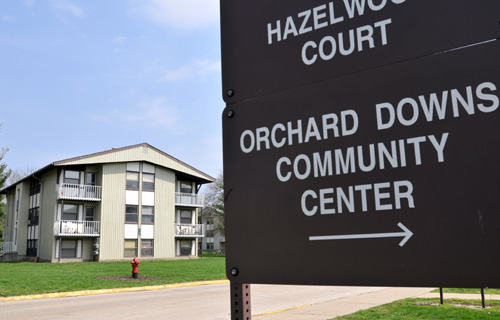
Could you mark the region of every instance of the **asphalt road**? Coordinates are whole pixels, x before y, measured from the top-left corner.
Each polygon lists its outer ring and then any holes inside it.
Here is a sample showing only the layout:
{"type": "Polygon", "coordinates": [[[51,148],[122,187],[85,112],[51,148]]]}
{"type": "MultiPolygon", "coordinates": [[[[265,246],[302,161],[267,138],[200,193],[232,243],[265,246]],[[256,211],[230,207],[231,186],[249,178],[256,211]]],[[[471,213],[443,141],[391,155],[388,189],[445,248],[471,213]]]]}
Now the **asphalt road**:
{"type": "MultiPolygon", "coordinates": [[[[15,301],[0,301],[0,319],[104,319],[108,320],[117,319],[121,320],[130,317],[134,319],[211,320],[230,320],[229,284],[219,284],[146,291],[130,292],[47,299],[15,301]]],[[[253,317],[265,320],[268,314],[274,314],[286,309],[298,308],[374,291],[382,290],[384,288],[344,287],[251,285],[251,300],[253,317]]]]}

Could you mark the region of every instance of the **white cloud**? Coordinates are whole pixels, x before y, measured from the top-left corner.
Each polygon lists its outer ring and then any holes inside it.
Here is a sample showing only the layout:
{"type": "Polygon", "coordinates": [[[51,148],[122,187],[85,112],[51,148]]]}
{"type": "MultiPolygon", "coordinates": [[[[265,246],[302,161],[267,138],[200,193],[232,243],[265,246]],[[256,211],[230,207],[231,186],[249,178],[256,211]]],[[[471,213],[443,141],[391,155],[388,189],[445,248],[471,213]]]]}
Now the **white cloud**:
{"type": "Polygon", "coordinates": [[[148,128],[155,127],[177,134],[182,134],[183,132],[178,130],[180,127],[179,122],[180,118],[179,111],[174,107],[170,105],[165,97],[161,97],[144,101],[134,108],[129,110],[114,110],[108,115],[96,114],[89,116],[92,120],[110,125],[125,125],[128,127],[144,127],[148,128]]]}
{"type": "Polygon", "coordinates": [[[92,121],[104,123],[109,125],[113,125],[113,121],[111,117],[106,115],[93,114],[89,115],[89,117],[92,121]]]}
{"type": "Polygon", "coordinates": [[[207,27],[219,23],[219,0],[135,0],[132,10],[141,14],[154,22],[169,26],[174,29],[189,30],[207,27]]]}
{"type": "Polygon", "coordinates": [[[165,75],[165,79],[172,81],[184,80],[189,79],[195,77],[203,76],[215,73],[221,73],[221,62],[208,59],[204,60],[196,60],[188,66],[183,66],[175,70],[168,70],[165,75]]]}
{"type": "Polygon", "coordinates": [[[35,0],[24,0],[22,1],[23,3],[26,7],[30,7],[30,8],[35,6],[35,0]]]}
{"type": "Polygon", "coordinates": [[[120,36],[116,37],[111,40],[116,46],[113,50],[114,53],[119,53],[121,52],[123,47],[127,41],[127,37],[123,36],[120,36]]]}
{"type": "Polygon", "coordinates": [[[84,10],[80,7],[72,3],[68,0],[49,0],[49,3],[52,8],[59,12],[64,13],[69,13],[75,17],[81,19],[85,18],[85,14],[84,10]]]}
{"type": "Polygon", "coordinates": [[[127,41],[127,37],[123,36],[119,36],[117,37],[116,37],[113,39],[112,40],[113,43],[120,43],[118,44],[125,43],[127,41]]]}
{"type": "Polygon", "coordinates": [[[15,20],[15,16],[11,16],[5,15],[7,16],[2,16],[2,21],[9,22],[11,22],[15,20]]]}

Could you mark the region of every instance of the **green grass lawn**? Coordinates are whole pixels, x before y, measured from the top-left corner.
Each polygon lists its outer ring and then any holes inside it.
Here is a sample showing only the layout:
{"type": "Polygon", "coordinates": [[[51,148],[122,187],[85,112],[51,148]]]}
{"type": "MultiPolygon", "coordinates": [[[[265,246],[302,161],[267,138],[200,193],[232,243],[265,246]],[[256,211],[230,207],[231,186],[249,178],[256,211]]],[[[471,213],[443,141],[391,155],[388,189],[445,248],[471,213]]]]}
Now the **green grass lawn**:
{"type": "Polygon", "coordinates": [[[105,280],[95,279],[99,277],[116,276],[131,277],[131,265],[129,261],[121,262],[55,263],[13,262],[0,262],[0,297],[45,293],[128,287],[211,280],[217,280],[226,279],[225,270],[225,257],[205,257],[201,259],[160,261],[141,261],[139,268],[139,275],[165,279],[163,280],[133,281],[105,280]]]}
{"type": "Polygon", "coordinates": [[[481,301],[471,300],[446,299],[444,305],[439,305],[439,299],[418,299],[413,298],[396,301],[392,303],[357,312],[352,314],[335,318],[337,320],[361,320],[365,319],[372,320],[455,320],[472,319],[476,320],[491,319],[500,319],[500,301],[495,301],[487,300],[486,305],[486,309],[481,309],[481,301]]]}
{"type": "Polygon", "coordinates": [[[202,254],[197,255],[200,257],[225,257],[225,254],[217,254],[216,251],[203,251],[203,256],[200,255],[202,254]]]}

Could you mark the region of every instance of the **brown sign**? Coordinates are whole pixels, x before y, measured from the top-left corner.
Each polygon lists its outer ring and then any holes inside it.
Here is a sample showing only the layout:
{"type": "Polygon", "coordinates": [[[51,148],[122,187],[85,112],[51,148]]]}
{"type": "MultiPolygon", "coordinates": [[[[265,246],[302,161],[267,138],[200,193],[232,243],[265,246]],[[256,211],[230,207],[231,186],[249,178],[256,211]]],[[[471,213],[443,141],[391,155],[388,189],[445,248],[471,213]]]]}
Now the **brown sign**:
{"type": "MultiPolygon", "coordinates": [[[[500,42],[492,42],[410,60],[274,93],[228,105],[223,116],[225,202],[228,276],[231,281],[242,283],[472,287],[500,287],[500,254],[500,136],[500,42]]],[[[441,28],[431,13],[430,21],[420,16],[421,9],[405,15],[406,23],[428,30],[423,36],[417,32],[404,35],[415,40],[412,48],[426,47],[424,37],[439,48],[437,33],[443,30],[456,46],[461,36],[472,42],[471,32],[457,32],[453,37],[446,31],[451,24],[457,27],[455,4],[463,10],[468,4],[484,8],[499,1],[408,1],[398,4],[387,0],[387,8],[404,12],[412,8],[440,9],[441,28]]],[[[293,8],[282,13],[263,13],[265,22],[280,20],[286,25],[286,18],[315,7],[318,2],[305,6],[301,9],[293,8]]],[[[393,40],[404,36],[388,28],[387,40],[391,51],[398,46],[404,47],[410,42],[393,40]]],[[[368,11],[372,15],[382,15],[377,20],[393,17],[393,28],[400,16],[368,11]]],[[[461,12],[460,23],[476,17],[473,10],[461,12]]],[[[249,85],[247,93],[252,95],[261,78],[260,74],[249,85]]],[[[382,47],[369,53],[374,60],[386,55],[382,47]]],[[[266,58],[265,66],[280,62],[272,55],[266,58]]],[[[258,13],[251,11],[237,18],[245,20],[247,15],[255,17],[258,13]]],[[[286,71],[270,78],[285,77],[295,68],[286,71]]],[[[384,57],[373,64],[365,63],[362,68],[387,61],[384,57]]],[[[422,56],[425,50],[419,48],[416,56],[422,56]]]]}
{"type": "Polygon", "coordinates": [[[369,69],[462,47],[500,37],[499,16],[500,0],[358,0],[294,0],[280,1],[258,0],[222,0],[221,5],[223,93],[226,103],[233,103],[369,69]]]}

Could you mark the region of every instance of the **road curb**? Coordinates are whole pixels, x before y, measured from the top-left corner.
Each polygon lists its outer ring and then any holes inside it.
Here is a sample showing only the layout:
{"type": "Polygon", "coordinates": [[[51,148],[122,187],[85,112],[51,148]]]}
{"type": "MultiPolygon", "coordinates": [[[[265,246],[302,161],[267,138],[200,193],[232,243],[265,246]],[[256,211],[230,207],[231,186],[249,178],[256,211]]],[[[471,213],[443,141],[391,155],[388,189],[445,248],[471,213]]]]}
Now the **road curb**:
{"type": "Polygon", "coordinates": [[[88,295],[92,295],[114,293],[128,292],[145,291],[167,289],[173,288],[188,287],[215,284],[229,283],[229,280],[214,280],[210,281],[202,281],[181,283],[177,283],[161,285],[148,286],[105,289],[89,290],[66,292],[52,293],[29,295],[6,297],[0,298],[0,301],[15,301],[26,300],[43,299],[65,297],[72,297],[88,295]]]}

